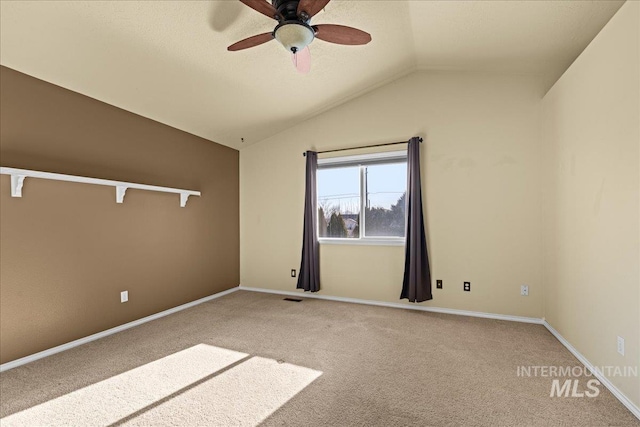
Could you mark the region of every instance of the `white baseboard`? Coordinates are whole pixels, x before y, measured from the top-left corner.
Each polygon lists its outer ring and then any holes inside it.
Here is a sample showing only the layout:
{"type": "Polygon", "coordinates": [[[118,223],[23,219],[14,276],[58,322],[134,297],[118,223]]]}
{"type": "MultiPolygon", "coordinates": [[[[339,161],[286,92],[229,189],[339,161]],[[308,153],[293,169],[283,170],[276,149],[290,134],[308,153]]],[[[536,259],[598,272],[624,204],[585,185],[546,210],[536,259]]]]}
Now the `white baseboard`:
{"type": "Polygon", "coordinates": [[[563,344],[585,367],[591,371],[598,380],[637,418],[640,419],[640,408],[635,404],[606,377],[592,365],[590,361],[585,357],[545,320],[544,320],[543,324],[551,334],[563,344]]]}
{"type": "Polygon", "coordinates": [[[543,319],[537,318],[508,315],[480,312],[453,309],[427,306],[369,300],[344,297],[328,296],[299,291],[284,291],[261,288],[248,287],[240,285],[239,289],[248,291],[269,293],[290,296],[328,300],[342,302],[370,305],[414,310],[467,316],[519,322],[526,323],[543,324],[543,319]]]}
{"type": "Polygon", "coordinates": [[[151,321],[229,294],[239,290],[251,291],[307,298],[311,298],[343,302],[379,306],[467,316],[521,322],[525,323],[542,324],[586,367],[590,370],[601,383],[635,416],[640,420],[640,408],[635,404],[600,372],[558,332],[545,319],[489,313],[397,303],[342,297],[329,296],[299,292],[274,290],[262,288],[245,287],[241,285],[164,311],[94,334],[71,342],[5,363],[0,365],[0,372],[8,370],[66,350],[70,349],[151,321]]]}
{"type": "Polygon", "coordinates": [[[640,408],[636,405],[601,373],[595,369],[593,365],[580,353],[544,319],[516,316],[471,311],[434,307],[368,300],[352,298],[329,296],[306,293],[302,291],[285,291],[260,288],[248,287],[240,285],[239,289],[247,291],[268,293],[289,296],[327,300],[378,306],[407,309],[432,312],[486,318],[544,325],[582,364],[590,370],[607,389],[635,416],[640,420],[640,408]]]}
{"type": "Polygon", "coordinates": [[[233,292],[237,291],[240,287],[235,287],[230,289],[160,312],[110,329],[58,346],[21,358],[0,365],[0,372],[8,370],[37,360],[87,343],[102,338],[148,322],[206,302],[224,296],[233,292]]]}

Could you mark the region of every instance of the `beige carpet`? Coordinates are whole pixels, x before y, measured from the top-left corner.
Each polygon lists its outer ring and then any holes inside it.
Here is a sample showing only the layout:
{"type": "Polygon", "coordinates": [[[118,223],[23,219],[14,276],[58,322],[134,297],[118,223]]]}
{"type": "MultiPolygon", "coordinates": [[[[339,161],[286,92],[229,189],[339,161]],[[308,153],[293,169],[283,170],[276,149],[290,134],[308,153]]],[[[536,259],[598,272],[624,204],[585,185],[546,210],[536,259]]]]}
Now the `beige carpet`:
{"type": "MultiPolygon", "coordinates": [[[[550,397],[552,377],[518,377],[517,366],[580,366],[578,362],[543,326],[307,299],[300,303],[283,301],[282,296],[242,291],[94,342],[0,374],[0,426],[80,425],[176,425],[185,426],[278,425],[395,426],[416,425],[553,426],[640,425],[637,420],[601,385],[598,397],[550,397]]],[[[586,378],[580,378],[580,390],[586,389],[586,378]]]]}

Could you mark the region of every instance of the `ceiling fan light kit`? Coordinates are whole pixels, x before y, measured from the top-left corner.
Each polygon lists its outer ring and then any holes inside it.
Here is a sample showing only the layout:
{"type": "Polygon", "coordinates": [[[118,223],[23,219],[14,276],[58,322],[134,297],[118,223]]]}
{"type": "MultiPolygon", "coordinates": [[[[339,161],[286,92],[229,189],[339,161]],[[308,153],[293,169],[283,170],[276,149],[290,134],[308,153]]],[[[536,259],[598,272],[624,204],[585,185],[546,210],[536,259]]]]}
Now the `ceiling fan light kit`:
{"type": "Polygon", "coordinates": [[[307,47],[316,38],[331,43],[345,45],[363,45],[371,42],[371,35],[361,30],[347,26],[328,24],[310,25],[311,18],[319,12],[328,4],[330,0],[272,0],[272,4],[267,0],[239,0],[245,5],[270,18],[275,19],[278,23],[273,32],[256,35],[237,42],[228,47],[228,51],[235,51],[257,46],[275,39],[293,55],[293,63],[300,72],[308,72],[310,61],[309,53],[307,47]],[[296,56],[304,50],[304,61],[299,61],[296,56]],[[301,62],[305,65],[303,67],[297,66],[301,62]]]}
{"type": "Polygon", "coordinates": [[[302,50],[312,42],[315,36],[315,32],[312,27],[311,27],[305,23],[297,21],[287,21],[280,24],[274,29],[274,38],[289,51],[295,54],[297,52],[302,50]]]}

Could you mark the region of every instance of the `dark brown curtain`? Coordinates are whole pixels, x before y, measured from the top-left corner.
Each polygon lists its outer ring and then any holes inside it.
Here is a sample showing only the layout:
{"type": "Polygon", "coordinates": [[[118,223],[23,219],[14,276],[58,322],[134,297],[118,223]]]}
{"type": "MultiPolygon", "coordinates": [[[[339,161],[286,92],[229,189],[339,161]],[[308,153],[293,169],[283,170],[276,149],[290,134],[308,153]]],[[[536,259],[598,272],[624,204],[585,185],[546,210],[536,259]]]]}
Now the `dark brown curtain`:
{"type": "Polygon", "coordinates": [[[423,214],[420,166],[420,140],[417,136],[410,140],[408,145],[407,172],[408,178],[406,200],[406,231],[405,264],[403,286],[400,299],[407,299],[411,302],[420,302],[432,299],[430,270],[423,214]]]}
{"type": "Polygon", "coordinates": [[[305,197],[304,220],[303,235],[302,256],[297,285],[297,288],[306,291],[316,292],[320,290],[319,267],[319,245],[316,231],[317,223],[317,200],[316,191],[317,153],[312,151],[306,151],[306,178],[305,197]]]}

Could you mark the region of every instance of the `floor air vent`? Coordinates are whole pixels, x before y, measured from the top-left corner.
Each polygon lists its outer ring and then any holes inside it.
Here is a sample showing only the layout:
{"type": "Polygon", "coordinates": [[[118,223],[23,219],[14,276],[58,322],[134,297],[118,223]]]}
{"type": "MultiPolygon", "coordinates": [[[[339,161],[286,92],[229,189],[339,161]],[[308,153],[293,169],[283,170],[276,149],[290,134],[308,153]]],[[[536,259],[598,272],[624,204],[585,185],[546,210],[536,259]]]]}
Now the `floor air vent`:
{"type": "Polygon", "coordinates": [[[291,298],[287,297],[287,298],[282,299],[286,301],[296,302],[300,302],[302,301],[301,299],[291,298]]]}

